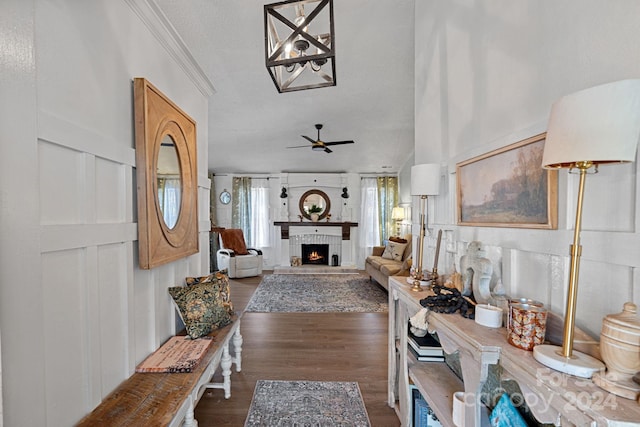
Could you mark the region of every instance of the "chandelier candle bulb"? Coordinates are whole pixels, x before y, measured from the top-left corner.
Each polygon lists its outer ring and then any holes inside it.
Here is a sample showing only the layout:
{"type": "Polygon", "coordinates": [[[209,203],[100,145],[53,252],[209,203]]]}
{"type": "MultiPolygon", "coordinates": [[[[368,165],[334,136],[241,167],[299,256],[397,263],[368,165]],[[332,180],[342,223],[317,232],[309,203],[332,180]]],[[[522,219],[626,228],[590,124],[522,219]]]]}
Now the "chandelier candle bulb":
{"type": "Polygon", "coordinates": [[[477,304],[475,310],[475,322],[483,326],[494,328],[498,328],[502,326],[503,314],[503,310],[498,307],[485,304],[477,304]]]}

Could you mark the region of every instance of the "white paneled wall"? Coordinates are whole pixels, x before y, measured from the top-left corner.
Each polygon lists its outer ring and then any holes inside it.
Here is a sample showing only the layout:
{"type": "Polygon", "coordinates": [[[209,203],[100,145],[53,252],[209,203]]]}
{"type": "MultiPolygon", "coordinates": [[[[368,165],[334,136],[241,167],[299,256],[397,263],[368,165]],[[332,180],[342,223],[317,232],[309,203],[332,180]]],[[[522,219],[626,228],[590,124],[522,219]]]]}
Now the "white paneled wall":
{"type": "MultiPolygon", "coordinates": [[[[17,70],[11,84],[23,86],[21,91],[3,90],[3,102],[13,107],[2,116],[11,118],[22,131],[12,136],[2,135],[2,255],[0,313],[3,343],[2,358],[3,422],[9,426],[72,426],[135,370],[135,366],[177,330],[177,320],[167,288],[184,282],[185,277],[209,273],[209,181],[207,175],[207,123],[208,101],[214,90],[170,27],[166,27],[153,2],[145,0],[74,2],[59,0],[16,1],[2,2],[1,22],[7,15],[13,24],[2,28],[19,28],[26,33],[7,44],[0,38],[0,58],[10,58],[17,70]],[[138,268],[135,163],[132,78],[144,76],[197,121],[200,253],[149,271],[138,268]],[[15,55],[20,44],[28,54],[15,55]],[[5,151],[5,141],[11,141],[10,152],[5,151]],[[15,183],[5,186],[8,177],[15,183]]],[[[8,79],[4,61],[0,70],[0,83],[8,79]]]]}
{"type": "MultiPolygon", "coordinates": [[[[433,199],[430,220],[434,229],[445,229],[457,252],[472,240],[480,240],[490,249],[499,248],[502,252],[502,275],[504,284],[511,295],[539,299],[558,314],[564,313],[577,193],[577,176],[560,170],[558,193],[558,230],[457,226],[456,221],[456,163],[544,132],[552,103],[563,95],[605,82],[640,77],[640,54],[634,41],[640,36],[640,30],[634,17],[640,14],[640,4],[631,0],[617,1],[615,10],[604,0],[549,2],[526,1],[515,4],[509,1],[475,2],[457,0],[449,2],[416,2],[416,39],[430,42],[416,45],[416,146],[415,164],[441,162],[445,179],[441,194],[433,199]]],[[[625,300],[640,304],[640,234],[638,230],[640,199],[638,195],[638,162],[631,164],[601,167],[599,173],[587,177],[583,216],[582,251],[578,294],[577,325],[596,336],[600,333],[602,316],[620,311],[625,300]]],[[[441,271],[449,271],[451,255],[448,251],[438,266],[441,271]]],[[[432,263],[434,242],[430,237],[425,263],[432,263]]],[[[418,218],[414,212],[414,235],[418,218]]]]}

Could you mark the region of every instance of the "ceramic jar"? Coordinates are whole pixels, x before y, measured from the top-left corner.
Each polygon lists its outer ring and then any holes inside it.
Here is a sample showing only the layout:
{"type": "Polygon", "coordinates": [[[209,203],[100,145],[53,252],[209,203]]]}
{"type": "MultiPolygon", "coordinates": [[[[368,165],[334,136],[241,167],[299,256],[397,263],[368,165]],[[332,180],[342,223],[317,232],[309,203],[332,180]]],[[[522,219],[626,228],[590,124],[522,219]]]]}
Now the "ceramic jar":
{"type": "Polygon", "coordinates": [[[615,382],[630,381],[637,372],[640,371],[640,320],[637,314],[637,305],[631,302],[625,303],[621,313],[608,315],[603,319],[600,346],[601,355],[607,367],[607,378],[615,382]]]}

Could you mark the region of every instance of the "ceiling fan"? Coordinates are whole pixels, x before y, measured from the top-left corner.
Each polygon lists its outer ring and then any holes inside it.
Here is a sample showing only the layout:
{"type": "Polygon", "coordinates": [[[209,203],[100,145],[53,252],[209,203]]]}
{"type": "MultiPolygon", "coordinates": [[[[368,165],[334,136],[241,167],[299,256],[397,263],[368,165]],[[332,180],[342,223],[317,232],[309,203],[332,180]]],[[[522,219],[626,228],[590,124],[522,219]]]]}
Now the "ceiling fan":
{"type": "MultiPolygon", "coordinates": [[[[352,144],[355,142],[351,140],[343,141],[323,142],[320,138],[320,131],[324,125],[321,124],[316,124],[315,127],[317,130],[317,138],[315,141],[311,138],[307,136],[302,135],[302,137],[312,143],[311,147],[313,151],[323,151],[327,153],[331,153],[333,151],[327,147],[330,146],[348,144],[352,144]]],[[[309,147],[309,145],[303,145],[299,146],[287,147],[288,148],[302,148],[309,147]]]]}

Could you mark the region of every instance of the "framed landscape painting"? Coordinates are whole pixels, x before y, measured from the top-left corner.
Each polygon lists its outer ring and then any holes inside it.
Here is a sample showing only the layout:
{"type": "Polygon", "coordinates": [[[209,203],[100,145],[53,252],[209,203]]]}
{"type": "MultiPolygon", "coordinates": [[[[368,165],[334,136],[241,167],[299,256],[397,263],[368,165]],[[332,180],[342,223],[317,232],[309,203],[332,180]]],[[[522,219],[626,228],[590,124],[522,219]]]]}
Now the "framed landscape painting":
{"type": "Polygon", "coordinates": [[[557,228],[557,171],[542,169],[542,158],[546,133],[542,133],[486,154],[456,164],[457,190],[457,221],[458,225],[553,229],[557,228]]]}

